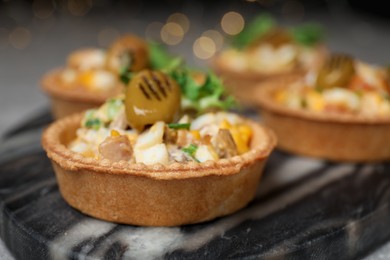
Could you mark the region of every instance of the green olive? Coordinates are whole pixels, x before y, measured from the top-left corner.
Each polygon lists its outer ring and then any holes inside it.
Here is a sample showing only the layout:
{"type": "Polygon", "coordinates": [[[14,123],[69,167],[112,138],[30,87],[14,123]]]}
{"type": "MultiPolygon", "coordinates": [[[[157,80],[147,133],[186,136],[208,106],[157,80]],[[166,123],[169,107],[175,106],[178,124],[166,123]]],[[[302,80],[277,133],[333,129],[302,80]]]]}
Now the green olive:
{"type": "Polygon", "coordinates": [[[252,43],[249,47],[250,48],[255,48],[259,45],[262,44],[267,43],[277,48],[285,44],[288,44],[293,42],[293,38],[289,32],[281,28],[276,28],[278,29],[273,29],[267,32],[252,43]]]}
{"type": "Polygon", "coordinates": [[[120,38],[113,43],[110,47],[107,52],[107,57],[106,64],[108,69],[116,73],[120,73],[125,67],[128,71],[132,71],[136,72],[146,68],[149,66],[149,56],[147,44],[141,38],[131,35],[127,35],[120,38]]]}
{"type": "Polygon", "coordinates": [[[142,131],[145,126],[153,124],[158,121],[162,121],[169,123],[173,121],[175,116],[180,111],[181,92],[177,82],[165,74],[159,71],[143,70],[136,74],[132,79],[126,89],[125,96],[125,108],[127,120],[130,126],[138,131],[142,131]]]}
{"type": "Polygon", "coordinates": [[[351,79],[355,73],[354,64],[354,59],[350,56],[343,54],[333,54],[327,59],[318,73],[316,84],[319,88],[323,89],[337,87],[347,87],[351,79]]]}

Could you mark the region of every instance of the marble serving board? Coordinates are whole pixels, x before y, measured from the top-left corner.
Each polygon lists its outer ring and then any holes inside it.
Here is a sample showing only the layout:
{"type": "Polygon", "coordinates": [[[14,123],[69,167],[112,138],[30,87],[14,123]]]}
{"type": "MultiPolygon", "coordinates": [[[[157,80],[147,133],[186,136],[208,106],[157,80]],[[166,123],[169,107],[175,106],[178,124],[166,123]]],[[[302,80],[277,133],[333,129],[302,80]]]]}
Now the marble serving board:
{"type": "Polygon", "coordinates": [[[9,249],[17,259],[236,259],[353,259],[361,257],[390,239],[390,164],[340,164],[290,155],[279,151],[273,153],[266,167],[264,176],[259,185],[256,197],[247,207],[232,215],[220,218],[206,223],[176,227],[143,227],[120,225],[91,218],[73,209],[65,203],[59,192],[51,165],[40,145],[40,137],[43,126],[51,120],[48,113],[44,113],[7,133],[0,144],[0,234],[9,249]]]}

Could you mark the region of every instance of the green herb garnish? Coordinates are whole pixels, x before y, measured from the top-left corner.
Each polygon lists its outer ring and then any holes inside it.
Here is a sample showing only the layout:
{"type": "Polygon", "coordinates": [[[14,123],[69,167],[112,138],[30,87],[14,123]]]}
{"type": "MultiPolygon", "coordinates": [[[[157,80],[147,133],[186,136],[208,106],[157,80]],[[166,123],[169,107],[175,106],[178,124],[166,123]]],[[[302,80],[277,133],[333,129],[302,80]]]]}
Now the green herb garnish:
{"type": "Polygon", "coordinates": [[[261,14],[253,19],[249,24],[245,26],[243,30],[237,35],[232,38],[232,46],[238,49],[242,49],[246,47],[256,39],[262,36],[276,26],[276,23],[272,16],[268,14],[261,14]]]}
{"type": "Polygon", "coordinates": [[[182,148],[182,150],[191,156],[194,156],[198,148],[199,147],[193,144],[190,144],[188,147],[182,148]]]}
{"type": "Polygon", "coordinates": [[[126,66],[122,68],[121,69],[119,75],[119,77],[122,83],[124,83],[126,85],[129,83],[134,74],[134,73],[128,70],[130,69],[126,66]]]}
{"type": "Polygon", "coordinates": [[[93,109],[86,111],[86,113],[84,119],[83,124],[86,128],[90,128],[96,130],[103,126],[103,121],[96,116],[95,115],[95,114],[97,110],[93,109]]]}
{"type": "Polygon", "coordinates": [[[162,70],[165,72],[169,72],[176,69],[182,65],[183,63],[183,59],[179,57],[171,55],[166,49],[163,45],[155,42],[149,42],[148,45],[150,62],[152,69],[157,70],[162,70]]]}
{"type": "Polygon", "coordinates": [[[291,33],[295,40],[297,42],[303,45],[308,46],[312,46],[320,42],[324,39],[324,35],[322,27],[316,24],[307,24],[299,26],[298,26],[291,29],[291,33]]]}
{"type": "Polygon", "coordinates": [[[199,147],[193,144],[190,144],[188,147],[182,148],[182,151],[186,153],[197,162],[201,162],[195,158],[195,155],[198,148],[199,147]]]}
{"type": "Polygon", "coordinates": [[[191,124],[189,123],[170,123],[172,124],[168,124],[168,127],[172,129],[187,129],[187,130],[189,129],[191,124]]]}
{"type": "MultiPolygon", "coordinates": [[[[261,14],[253,19],[250,23],[248,23],[240,33],[232,38],[232,46],[238,49],[242,49],[246,47],[256,40],[260,38],[274,28],[278,26],[275,20],[271,15],[267,14],[261,14]]],[[[312,46],[320,42],[324,39],[324,34],[323,29],[320,25],[316,24],[306,24],[298,26],[288,29],[294,39],[297,43],[306,46],[312,46]]]]}
{"type": "Polygon", "coordinates": [[[123,104],[122,100],[117,98],[113,98],[108,100],[105,105],[107,106],[107,114],[108,120],[113,120],[123,106],[123,104]]]}
{"type": "Polygon", "coordinates": [[[202,113],[210,109],[221,109],[225,110],[235,107],[236,103],[233,97],[226,94],[224,86],[221,80],[212,72],[208,72],[204,83],[199,83],[194,80],[193,75],[190,70],[186,69],[181,69],[170,72],[170,76],[177,81],[181,89],[182,95],[182,105],[183,109],[194,110],[198,112],[198,113],[202,113]]]}
{"type": "Polygon", "coordinates": [[[84,124],[86,128],[90,128],[96,130],[98,130],[101,126],[102,128],[103,123],[100,119],[96,118],[90,118],[92,119],[87,119],[84,124]]]}

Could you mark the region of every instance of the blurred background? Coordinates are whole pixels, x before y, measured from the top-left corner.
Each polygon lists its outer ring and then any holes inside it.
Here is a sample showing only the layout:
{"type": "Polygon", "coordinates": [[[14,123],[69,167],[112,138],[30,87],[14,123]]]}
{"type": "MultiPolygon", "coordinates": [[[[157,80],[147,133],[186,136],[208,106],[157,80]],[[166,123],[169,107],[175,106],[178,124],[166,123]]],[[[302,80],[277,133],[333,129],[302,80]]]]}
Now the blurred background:
{"type": "Polygon", "coordinates": [[[121,34],[131,32],[150,40],[160,41],[168,45],[171,51],[184,56],[189,65],[205,68],[214,55],[227,44],[226,37],[239,33],[245,24],[258,14],[266,12],[275,16],[282,25],[291,26],[309,22],[316,22],[324,27],[327,37],[327,42],[331,50],[345,52],[372,63],[384,65],[390,63],[390,53],[386,50],[390,44],[390,16],[385,7],[386,1],[331,1],[289,0],[285,1],[271,0],[223,0],[216,1],[206,0],[198,1],[172,0],[150,1],[133,0],[129,1],[87,0],[0,0],[0,133],[15,123],[28,117],[34,112],[47,105],[47,100],[39,90],[39,82],[42,75],[49,70],[64,64],[69,53],[78,48],[90,46],[106,47],[121,34]]]}
{"type": "MultiPolygon", "coordinates": [[[[214,55],[228,44],[228,37],[239,33],[247,22],[260,13],[266,12],[275,16],[281,25],[292,26],[308,22],[314,22],[323,25],[327,38],[327,44],[332,51],[345,52],[371,63],[390,66],[390,13],[386,7],[386,1],[373,0],[369,1],[344,0],[340,1],[290,0],[283,1],[275,0],[205,0],[198,1],[182,0],[141,1],[137,0],[126,1],[92,0],[0,0],[0,135],[14,125],[33,116],[48,107],[47,99],[39,89],[39,82],[44,73],[65,63],[67,55],[73,50],[88,46],[105,48],[115,39],[122,34],[130,32],[150,40],[159,41],[168,45],[171,52],[182,55],[189,65],[205,69],[214,55]]],[[[380,251],[388,256],[387,251],[380,251]]]]}

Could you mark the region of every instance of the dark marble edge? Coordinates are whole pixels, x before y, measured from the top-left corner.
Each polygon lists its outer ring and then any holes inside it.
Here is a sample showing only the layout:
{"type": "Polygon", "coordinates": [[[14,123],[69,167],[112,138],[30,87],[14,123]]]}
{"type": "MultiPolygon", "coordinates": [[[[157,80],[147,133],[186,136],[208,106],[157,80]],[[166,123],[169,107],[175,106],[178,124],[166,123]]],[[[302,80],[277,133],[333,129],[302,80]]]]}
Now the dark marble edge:
{"type": "Polygon", "coordinates": [[[31,116],[26,117],[29,119],[22,120],[18,123],[16,125],[12,126],[7,130],[0,136],[0,145],[2,143],[1,142],[5,142],[9,139],[14,137],[36,129],[42,128],[43,126],[47,125],[53,121],[53,119],[50,112],[48,107],[44,107],[39,109],[37,110],[39,111],[34,111],[31,115],[31,116]]]}
{"type": "MultiPolygon", "coordinates": [[[[16,158],[21,155],[41,150],[40,141],[40,137],[42,130],[42,126],[38,126],[20,131],[14,136],[9,137],[0,147],[0,164],[16,158]]],[[[5,219],[10,223],[12,223],[31,238],[38,239],[41,244],[47,241],[46,239],[34,231],[32,232],[16,220],[15,215],[6,208],[3,202],[0,201],[0,206],[2,209],[0,223],[4,223],[5,219]]],[[[291,250],[285,253],[290,254],[306,250],[308,248],[313,247],[313,244],[318,244],[330,237],[339,235],[344,231],[354,225],[350,223],[328,234],[322,235],[315,239],[313,243],[304,246],[296,250],[291,250]]],[[[387,202],[379,208],[361,218],[355,219],[354,222],[358,221],[367,222],[369,223],[378,218],[377,214],[382,215],[379,213],[386,212],[390,206],[387,202]]],[[[360,253],[367,254],[374,249],[380,246],[384,242],[390,238],[387,236],[381,243],[373,244],[366,248],[360,253]]],[[[266,253],[265,255],[248,255],[248,257],[267,257],[266,253]]],[[[1,235],[4,239],[4,230],[1,230],[1,235]]],[[[282,256],[280,255],[271,256],[274,257],[282,256]]],[[[12,245],[6,244],[9,248],[12,245]]]]}

